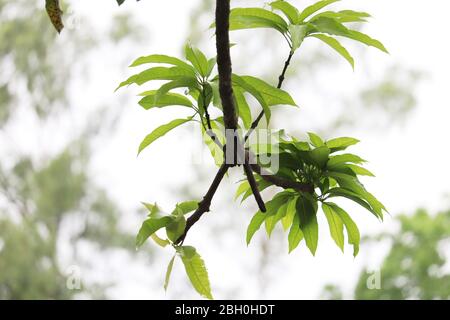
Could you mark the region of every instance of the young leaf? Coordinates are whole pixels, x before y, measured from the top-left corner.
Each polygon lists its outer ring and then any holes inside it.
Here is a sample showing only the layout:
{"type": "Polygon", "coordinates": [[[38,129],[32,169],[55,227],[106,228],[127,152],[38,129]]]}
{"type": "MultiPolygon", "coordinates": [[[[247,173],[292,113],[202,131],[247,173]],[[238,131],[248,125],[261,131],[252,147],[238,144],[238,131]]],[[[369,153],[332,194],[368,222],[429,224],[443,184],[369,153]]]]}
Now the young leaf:
{"type": "Polygon", "coordinates": [[[264,213],[260,211],[258,211],[253,217],[248,226],[247,231],[246,241],[247,245],[249,245],[254,235],[259,229],[264,221],[267,217],[268,216],[264,213]]]}
{"type": "Polygon", "coordinates": [[[344,36],[367,45],[370,46],[374,47],[386,53],[390,53],[388,51],[382,43],[378,40],[374,39],[367,35],[361,32],[354,30],[349,30],[348,34],[344,36]]]}
{"type": "Polygon", "coordinates": [[[313,146],[318,147],[320,147],[324,145],[324,143],[322,139],[316,134],[311,132],[308,132],[308,135],[313,146]]]}
{"type": "Polygon", "coordinates": [[[177,119],[170,122],[157,128],[144,138],[139,147],[138,154],[152,143],[159,138],[163,136],[168,132],[177,127],[189,121],[191,121],[191,117],[187,119],[177,119]]]}
{"type": "Polygon", "coordinates": [[[375,177],[375,175],[371,172],[365,168],[364,168],[360,166],[351,164],[347,164],[347,168],[348,166],[355,174],[364,176],[368,176],[375,177]]]}
{"type": "MultiPolygon", "coordinates": [[[[176,209],[178,211],[183,215],[185,215],[191,212],[196,210],[198,207],[198,201],[192,200],[191,201],[187,201],[183,202],[177,204],[176,209]]],[[[175,214],[175,210],[171,213],[174,214],[175,214]]]]}
{"type": "Polygon", "coordinates": [[[292,222],[290,231],[288,236],[289,252],[290,253],[296,248],[304,237],[303,233],[300,227],[300,223],[298,214],[294,214],[293,220],[292,222]]]}
{"type": "Polygon", "coordinates": [[[266,231],[269,237],[270,237],[278,221],[280,221],[287,213],[287,209],[289,202],[286,202],[280,206],[275,215],[268,216],[265,222],[266,231]]]}
{"type": "Polygon", "coordinates": [[[292,51],[294,51],[298,49],[301,45],[307,33],[308,28],[304,25],[290,25],[289,28],[290,40],[291,38],[292,51]]]}
{"type": "Polygon", "coordinates": [[[204,297],[208,299],[213,299],[211,292],[210,284],[209,280],[208,273],[203,260],[200,255],[196,252],[195,248],[187,246],[183,246],[178,248],[181,258],[185,268],[186,273],[192,285],[197,292],[204,297]]]}
{"type": "Polygon", "coordinates": [[[317,210],[316,204],[312,202],[315,200],[303,196],[300,196],[297,201],[296,206],[297,213],[299,220],[300,228],[303,233],[305,240],[307,246],[314,256],[317,248],[318,240],[318,235],[317,210]]]}
{"type": "Polygon", "coordinates": [[[185,52],[186,58],[192,65],[202,77],[208,77],[209,75],[210,65],[208,62],[208,60],[204,54],[198,49],[193,47],[189,44],[187,44],[185,48],[185,52]]]}
{"type": "Polygon", "coordinates": [[[198,89],[199,91],[198,84],[196,78],[195,78],[191,76],[182,76],[163,85],[156,91],[155,98],[155,103],[158,103],[158,100],[169,92],[170,90],[178,88],[188,88],[191,90],[198,89]]]}
{"type": "Polygon", "coordinates": [[[352,244],[354,249],[353,255],[355,258],[359,251],[360,235],[360,234],[359,230],[357,226],[348,214],[348,213],[334,203],[328,202],[324,203],[329,207],[338,215],[345,226],[348,236],[348,240],[349,244],[352,244]]]}
{"type": "Polygon", "coordinates": [[[165,247],[171,243],[166,239],[162,239],[155,234],[157,233],[155,233],[151,235],[152,240],[157,244],[162,247],[164,248],[165,247]]]}
{"type": "Polygon", "coordinates": [[[277,88],[258,78],[250,76],[241,76],[240,78],[246,83],[256,89],[262,96],[266,102],[268,106],[281,105],[286,105],[297,106],[297,105],[289,93],[283,90],[277,88]]]}
{"type": "Polygon", "coordinates": [[[288,27],[286,22],[283,18],[276,14],[270,11],[260,8],[235,8],[231,10],[230,17],[230,30],[250,29],[255,28],[272,28],[284,34],[287,32],[288,27]]]}
{"type": "Polygon", "coordinates": [[[378,217],[378,215],[368,203],[364,200],[360,198],[360,195],[344,188],[337,187],[329,190],[328,193],[330,194],[329,198],[336,197],[343,197],[353,201],[361,206],[378,217]]]}
{"type": "Polygon", "coordinates": [[[310,158],[313,162],[314,164],[320,168],[324,168],[326,165],[329,158],[330,151],[328,147],[324,146],[322,146],[307,152],[310,158]]]}
{"type": "Polygon", "coordinates": [[[170,278],[174,263],[176,256],[176,255],[172,257],[168,265],[165,277],[164,285],[164,289],[166,292],[169,284],[170,278]]]}
{"type": "Polygon", "coordinates": [[[349,62],[353,69],[354,69],[354,60],[353,58],[347,50],[347,49],[340,44],[339,41],[331,37],[321,34],[314,34],[310,36],[317,38],[322,41],[328,45],[341,55],[344,58],[349,62]]]}
{"type": "Polygon", "coordinates": [[[325,203],[322,204],[322,209],[327,219],[329,226],[330,233],[333,239],[339,248],[343,251],[344,251],[344,242],[343,223],[338,214],[334,212],[333,208],[328,205],[325,203]]]}
{"type": "Polygon", "coordinates": [[[333,139],[327,141],[326,144],[331,150],[332,148],[332,152],[337,151],[343,150],[348,147],[352,145],[354,145],[360,142],[359,140],[354,138],[348,137],[342,137],[333,139]]]}
{"type": "Polygon", "coordinates": [[[300,14],[299,19],[300,22],[303,22],[306,18],[323,8],[335,2],[340,1],[338,0],[321,0],[323,1],[319,1],[310,6],[309,6],[303,10],[300,14]]]}
{"type": "Polygon", "coordinates": [[[177,67],[166,68],[168,67],[154,67],[149,69],[145,70],[138,74],[134,75],[130,77],[126,80],[121,83],[116,90],[116,91],[120,88],[124,86],[134,84],[141,85],[147,82],[155,80],[173,80],[177,79],[181,77],[192,77],[193,73],[183,68],[177,67]]]}
{"type": "Polygon", "coordinates": [[[144,221],[137,235],[136,240],[136,246],[137,248],[141,246],[148,238],[158,230],[167,226],[174,221],[174,217],[170,216],[164,216],[166,217],[158,218],[150,218],[144,221]]]}
{"type": "Polygon", "coordinates": [[[152,90],[150,91],[146,91],[140,95],[145,97],[138,102],[142,107],[147,110],[153,108],[159,108],[176,105],[180,106],[184,106],[192,108],[193,106],[192,102],[187,98],[181,94],[173,93],[167,93],[156,98],[157,90],[152,90]]]}
{"type": "Polygon", "coordinates": [[[367,161],[354,154],[343,154],[330,157],[326,167],[331,168],[338,165],[350,162],[353,163],[360,164],[367,161]]]}
{"type": "Polygon", "coordinates": [[[186,69],[188,71],[193,75],[194,73],[194,69],[190,65],[183,61],[175,57],[173,57],[165,55],[153,54],[154,55],[145,56],[137,58],[130,66],[131,67],[136,67],[145,64],[157,63],[168,64],[182,68],[186,69]]]}
{"type": "Polygon", "coordinates": [[[286,214],[281,220],[283,228],[285,231],[289,229],[291,226],[293,222],[294,218],[296,214],[296,207],[297,197],[293,197],[288,203],[288,205],[286,209],[286,214]]]}
{"type": "Polygon", "coordinates": [[[272,2],[269,5],[274,9],[280,10],[287,17],[291,24],[298,24],[299,22],[299,17],[300,13],[297,8],[296,8],[290,4],[286,1],[283,1],[280,0],[272,2]]]}

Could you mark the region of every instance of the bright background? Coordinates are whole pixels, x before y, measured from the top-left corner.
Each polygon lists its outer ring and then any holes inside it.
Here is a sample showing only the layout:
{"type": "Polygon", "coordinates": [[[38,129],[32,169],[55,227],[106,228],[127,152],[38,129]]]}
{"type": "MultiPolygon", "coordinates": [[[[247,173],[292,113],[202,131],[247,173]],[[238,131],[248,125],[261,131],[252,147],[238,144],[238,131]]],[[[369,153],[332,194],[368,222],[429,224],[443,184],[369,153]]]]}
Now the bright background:
{"type": "MultiPolygon", "coordinates": [[[[0,88],[16,98],[0,100],[0,119],[3,111],[8,110],[9,117],[0,124],[0,169],[4,177],[0,197],[0,219],[11,222],[0,227],[0,272],[0,298],[71,298],[158,299],[199,298],[188,283],[180,261],[176,263],[168,293],[162,287],[166,266],[173,253],[148,242],[142,252],[133,253],[133,237],[145,216],[139,202],[157,202],[160,207],[171,210],[178,201],[201,198],[216,171],[212,164],[193,164],[192,155],[201,152],[190,144],[191,128],[176,129],[136,158],[137,146],[144,136],[157,126],[182,113],[179,109],[145,111],[136,104],[142,88],[132,87],[115,92],[116,85],[132,73],[127,67],[134,58],[155,52],[182,57],[182,46],[188,39],[212,57],[214,53],[214,39],[208,27],[213,17],[212,1],[143,0],[138,3],[128,0],[119,8],[113,0],[97,1],[65,1],[67,29],[59,36],[46,24],[42,1],[18,1],[14,5],[0,0],[0,88]],[[50,181],[71,181],[72,175],[55,170],[52,177],[37,179],[13,175],[12,169],[24,156],[34,163],[29,175],[43,170],[65,150],[72,154],[77,147],[83,145],[74,156],[67,172],[82,172],[86,181],[75,204],[55,211],[60,219],[37,215],[38,210],[49,212],[65,194],[57,184],[48,195],[46,207],[33,198],[50,181]],[[38,231],[46,240],[54,235],[53,248],[41,254],[19,235],[26,227],[21,202],[29,204],[33,222],[44,221],[38,231]],[[69,266],[75,266],[83,285],[80,291],[64,292],[69,266]],[[104,191],[112,208],[96,210],[85,204],[93,201],[93,189],[104,191]],[[39,259],[49,255],[51,262],[42,277],[30,259],[35,253],[39,259]],[[7,253],[11,239],[27,248],[31,263],[17,256],[22,251],[7,253]],[[86,238],[80,220],[89,220],[93,216],[93,235],[86,238]],[[18,23],[28,14],[33,17],[30,25],[12,30],[7,27],[18,23]],[[65,97],[46,100],[53,87],[65,97]],[[40,53],[44,55],[48,68],[39,69],[40,53]],[[38,105],[55,106],[39,115],[38,105]],[[29,194],[18,188],[18,184],[33,187],[29,194]],[[101,227],[113,218],[115,226],[101,227]],[[104,212],[114,217],[101,220],[104,212]],[[49,288],[51,281],[59,290],[49,288]],[[54,222],[59,226],[52,232],[54,222]]],[[[445,1],[345,0],[333,7],[369,11],[374,17],[363,30],[383,42],[390,52],[388,56],[370,48],[349,44],[356,61],[355,72],[334,53],[312,40],[306,42],[288,74],[286,88],[302,109],[279,108],[274,117],[274,126],[304,136],[307,131],[317,132],[326,137],[351,136],[363,141],[352,150],[369,160],[368,168],[377,174],[377,178],[364,180],[366,185],[387,207],[391,214],[381,224],[369,214],[350,204],[345,205],[357,223],[363,236],[398,230],[397,215],[411,215],[419,208],[425,208],[431,216],[449,207],[449,119],[450,47],[446,40],[450,22],[447,16],[450,4],[445,1]]],[[[304,244],[288,256],[286,235],[279,228],[268,242],[264,232],[259,232],[249,247],[245,245],[245,228],[256,208],[251,199],[242,205],[233,201],[238,172],[234,172],[222,184],[213,202],[212,211],[200,221],[190,233],[187,244],[195,245],[207,264],[215,298],[310,299],[323,297],[323,287],[331,282],[341,288],[344,298],[351,298],[363,267],[376,271],[391,248],[389,242],[377,241],[362,246],[359,256],[354,259],[349,246],[343,255],[330,239],[324,219],[318,220],[321,227],[317,257],[311,257],[304,244]]],[[[288,50],[282,39],[269,31],[256,30],[232,33],[234,69],[237,74],[254,74],[275,83],[288,50]]],[[[236,1],[233,6],[262,5],[264,1],[236,1]]],[[[450,246],[447,241],[440,250],[447,260],[450,246]]],[[[441,267],[446,275],[450,270],[448,262],[441,267]]],[[[302,8],[306,1],[290,1],[302,8]]]]}

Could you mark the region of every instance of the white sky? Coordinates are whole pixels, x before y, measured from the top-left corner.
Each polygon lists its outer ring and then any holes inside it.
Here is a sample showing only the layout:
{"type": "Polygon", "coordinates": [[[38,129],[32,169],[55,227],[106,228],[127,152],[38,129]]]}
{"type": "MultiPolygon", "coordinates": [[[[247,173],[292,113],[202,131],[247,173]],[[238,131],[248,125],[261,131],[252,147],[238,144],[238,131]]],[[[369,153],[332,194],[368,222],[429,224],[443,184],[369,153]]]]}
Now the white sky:
{"type": "MultiPolygon", "coordinates": [[[[359,128],[342,134],[362,139],[361,146],[354,150],[370,161],[369,167],[378,177],[367,181],[368,188],[384,202],[393,216],[423,207],[436,211],[448,207],[450,153],[448,140],[450,136],[448,87],[450,83],[450,49],[447,32],[450,28],[448,16],[450,2],[441,0],[396,0],[349,0],[341,2],[340,7],[360,9],[369,12],[375,17],[365,31],[384,42],[391,54],[385,55],[369,49],[367,63],[359,65],[353,74],[349,69],[340,69],[338,74],[320,79],[324,89],[331,94],[347,91],[366,79],[368,69],[374,78],[383,70],[395,63],[427,72],[428,76],[416,92],[420,103],[404,126],[373,132],[359,128]]],[[[136,152],[139,142],[151,130],[180,112],[179,110],[146,112],[137,106],[137,99],[130,95],[122,107],[126,108],[118,129],[99,149],[91,170],[97,179],[126,210],[133,210],[140,201],[158,201],[164,208],[171,209],[180,199],[172,194],[175,187],[183,183],[195,183],[196,176],[191,171],[189,144],[179,142],[182,130],[168,135],[136,159],[136,152]]],[[[152,53],[162,53],[179,56],[181,45],[186,40],[189,12],[199,1],[175,0],[144,0],[138,3],[128,0],[122,8],[117,8],[111,0],[97,1],[72,1],[75,15],[87,14],[100,29],[108,24],[111,14],[126,10],[146,24],[150,40],[135,48],[108,48],[95,54],[96,64],[92,70],[89,84],[74,88],[74,105],[94,106],[100,102],[107,104],[131,93],[140,93],[140,89],[134,88],[112,93],[118,82],[131,74],[125,67],[134,57],[152,53]]],[[[251,247],[247,249],[244,243],[246,224],[250,219],[250,213],[232,202],[232,194],[222,194],[213,205],[213,213],[196,227],[189,238],[189,243],[197,247],[207,264],[216,298],[221,298],[222,288],[239,286],[241,290],[236,294],[236,298],[259,298],[257,277],[242,266],[252,266],[258,254],[251,247]],[[222,219],[236,219],[242,222],[223,242],[215,241],[208,224],[221,224],[222,219]]],[[[377,263],[382,257],[384,246],[364,247],[357,258],[353,259],[350,246],[343,256],[330,239],[323,220],[317,257],[311,257],[303,243],[290,257],[285,246],[279,260],[269,262],[271,278],[265,298],[317,298],[324,284],[331,282],[343,285],[347,294],[352,287],[362,265],[377,263]]],[[[130,265],[119,256],[103,263],[109,275],[119,281],[119,286],[111,292],[115,298],[140,298],[145,299],[173,297],[164,293],[162,286],[155,286],[151,278],[162,282],[169,254],[162,253],[150,269],[146,264],[130,265]]],[[[327,117],[323,109],[313,106],[325,104],[324,97],[312,94],[313,99],[303,98],[294,92],[294,98],[305,106],[294,116],[310,120],[312,130],[327,117]]],[[[366,212],[355,212],[353,215],[363,235],[393,227],[392,217],[381,225],[366,212]]],[[[175,268],[170,290],[182,290],[183,273],[180,262],[175,268]]],[[[193,191],[200,198],[206,185],[193,186],[193,191]]],[[[197,298],[196,292],[182,292],[180,297],[197,298]]],[[[209,166],[205,184],[214,176],[214,169],[209,166]]],[[[139,221],[126,222],[137,231],[139,221]]],[[[262,231],[256,238],[256,243],[264,236],[262,231]]],[[[301,5],[306,1],[293,1],[301,5]]],[[[74,121],[84,121],[82,116],[74,121]]],[[[54,139],[49,132],[48,139],[54,139]]],[[[230,185],[233,180],[225,182],[230,185]]]]}

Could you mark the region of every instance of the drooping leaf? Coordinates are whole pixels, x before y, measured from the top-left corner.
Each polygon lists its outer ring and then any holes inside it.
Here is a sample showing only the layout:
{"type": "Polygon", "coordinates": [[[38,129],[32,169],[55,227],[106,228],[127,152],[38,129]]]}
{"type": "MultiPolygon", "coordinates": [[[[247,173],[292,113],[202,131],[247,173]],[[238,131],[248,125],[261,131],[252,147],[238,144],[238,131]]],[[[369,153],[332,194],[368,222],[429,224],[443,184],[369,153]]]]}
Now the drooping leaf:
{"type": "Polygon", "coordinates": [[[289,251],[287,252],[291,253],[299,244],[304,237],[303,233],[300,227],[300,223],[299,216],[298,214],[294,214],[293,219],[288,237],[289,251]]]}
{"type": "Polygon", "coordinates": [[[176,256],[176,255],[172,257],[168,265],[165,277],[164,285],[164,289],[166,292],[169,284],[170,278],[172,271],[174,263],[176,256]]]}
{"type": "Polygon", "coordinates": [[[191,121],[191,117],[187,119],[176,119],[168,123],[157,128],[144,138],[139,147],[138,154],[156,140],[164,135],[173,129],[189,121],[191,121]]]}
{"type": "Polygon", "coordinates": [[[286,105],[297,106],[297,105],[289,93],[283,90],[277,88],[258,78],[250,76],[241,76],[240,78],[248,84],[255,88],[262,96],[266,102],[268,106],[281,105],[286,105]]]}
{"type": "Polygon", "coordinates": [[[252,117],[250,107],[248,104],[243,92],[238,86],[233,86],[233,90],[236,104],[238,110],[238,114],[241,119],[243,124],[246,129],[250,129],[252,122],[252,117]]]}
{"type": "Polygon", "coordinates": [[[344,251],[344,242],[343,223],[341,219],[338,214],[334,212],[333,208],[328,205],[325,203],[322,204],[322,209],[327,219],[331,236],[339,248],[343,251],[344,251]]]}
{"type": "Polygon", "coordinates": [[[59,0],[46,0],[46,10],[51,22],[59,34],[63,29],[64,25],[62,21],[62,16],[63,12],[60,7],[59,0]]]}
{"type": "Polygon", "coordinates": [[[186,221],[185,217],[181,215],[176,217],[173,222],[166,226],[166,232],[168,239],[175,243],[184,232],[184,231],[186,227],[186,221]]]}
{"type": "Polygon", "coordinates": [[[163,67],[155,67],[145,70],[138,74],[134,75],[130,77],[126,80],[121,83],[116,90],[124,86],[134,84],[141,85],[147,82],[155,80],[175,80],[181,77],[192,77],[192,73],[183,68],[179,67],[169,67],[171,68],[163,67]]]}
{"type": "Polygon", "coordinates": [[[355,30],[349,30],[349,32],[345,37],[349,38],[367,45],[370,46],[374,47],[386,53],[390,53],[388,51],[382,43],[378,40],[372,38],[366,34],[363,33],[355,30]]]}
{"type": "Polygon", "coordinates": [[[197,292],[204,297],[208,299],[213,299],[211,292],[210,284],[209,280],[208,273],[203,260],[201,257],[193,247],[185,246],[176,248],[180,255],[185,268],[186,273],[192,285],[197,292]]]}
{"type": "Polygon", "coordinates": [[[355,174],[364,176],[368,176],[375,177],[375,175],[367,169],[357,165],[351,164],[347,164],[347,168],[348,166],[355,174]]]}
{"type": "Polygon", "coordinates": [[[354,60],[353,58],[347,50],[346,48],[341,45],[339,41],[331,37],[321,34],[314,34],[310,36],[317,38],[322,41],[328,45],[341,55],[344,58],[349,62],[353,69],[354,69],[354,60]]]}
{"type": "Polygon", "coordinates": [[[249,245],[251,240],[256,232],[257,231],[258,231],[267,216],[266,214],[260,211],[258,211],[253,217],[248,226],[247,231],[246,241],[247,245],[249,245]]]}
{"type": "Polygon", "coordinates": [[[286,214],[281,220],[283,228],[285,231],[289,229],[291,226],[293,222],[294,218],[296,214],[296,207],[297,195],[290,200],[286,209],[286,214]]]}
{"type": "Polygon", "coordinates": [[[274,215],[269,216],[265,221],[265,223],[266,231],[269,237],[270,237],[278,221],[279,221],[286,215],[289,202],[286,202],[280,206],[276,212],[276,214],[274,215]]]}
{"type": "Polygon", "coordinates": [[[328,162],[327,167],[331,168],[338,165],[346,163],[353,163],[360,164],[365,162],[367,161],[358,156],[353,154],[343,154],[341,155],[331,156],[328,162]]]}
{"type": "Polygon", "coordinates": [[[158,230],[165,227],[174,221],[174,217],[170,216],[163,216],[165,217],[157,218],[150,218],[144,221],[137,235],[136,240],[136,246],[137,248],[141,246],[148,238],[158,230]]]}
{"type": "Polygon", "coordinates": [[[355,258],[359,251],[360,238],[360,234],[359,230],[357,226],[348,214],[348,213],[334,203],[328,202],[324,203],[329,207],[332,208],[333,212],[337,214],[340,218],[344,225],[347,231],[349,244],[353,245],[353,255],[355,258]]]}
{"type": "Polygon", "coordinates": [[[306,244],[310,251],[314,256],[316,251],[318,242],[318,230],[317,215],[317,207],[310,198],[302,195],[298,199],[296,205],[297,214],[299,218],[300,228],[304,236],[306,244]]]}

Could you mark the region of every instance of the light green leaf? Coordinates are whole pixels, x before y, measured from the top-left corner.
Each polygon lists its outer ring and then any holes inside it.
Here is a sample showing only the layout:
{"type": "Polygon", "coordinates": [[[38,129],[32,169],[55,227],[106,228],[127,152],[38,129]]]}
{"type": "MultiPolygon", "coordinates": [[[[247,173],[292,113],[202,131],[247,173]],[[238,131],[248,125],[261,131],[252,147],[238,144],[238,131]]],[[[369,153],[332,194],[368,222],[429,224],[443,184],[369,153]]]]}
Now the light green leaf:
{"type": "Polygon", "coordinates": [[[362,200],[360,195],[356,193],[346,189],[338,187],[329,190],[328,193],[330,194],[329,198],[336,197],[343,197],[353,201],[361,206],[378,217],[378,215],[368,203],[363,199],[362,200]]]}
{"type": "Polygon", "coordinates": [[[192,77],[192,73],[185,69],[180,67],[173,67],[169,68],[165,67],[155,67],[146,70],[138,74],[134,75],[130,77],[126,80],[121,83],[116,90],[116,91],[120,88],[124,86],[134,84],[141,85],[147,82],[155,80],[173,80],[177,79],[181,77],[192,77]]]}
{"type": "Polygon", "coordinates": [[[286,210],[286,214],[281,220],[283,227],[283,228],[285,231],[289,229],[289,227],[291,227],[294,218],[296,214],[296,206],[297,198],[299,197],[293,197],[289,202],[286,210]]]}
{"type": "Polygon", "coordinates": [[[297,214],[299,218],[300,222],[300,228],[303,233],[305,240],[307,246],[314,256],[317,248],[318,240],[318,234],[317,211],[317,207],[313,202],[314,200],[308,198],[302,195],[298,199],[296,205],[297,214]]]}
{"type": "Polygon", "coordinates": [[[300,227],[300,223],[298,214],[294,214],[292,223],[290,231],[288,235],[289,253],[291,253],[299,244],[304,237],[303,233],[300,227]]]}
{"type": "Polygon", "coordinates": [[[308,153],[311,159],[314,163],[316,165],[320,168],[324,168],[326,165],[329,158],[330,151],[329,148],[323,145],[323,146],[314,149],[310,151],[308,151],[308,153]]]}
{"type": "Polygon", "coordinates": [[[191,90],[196,90],[194,89],[200,90],[196,78],[189,76],[187,77],[180,77],[161,86],[156,92],[154,99],[155,103],[158,103],[158,100],[162,97],[166,95],[170,90],[178,88],[187,88],[191,90]]]}
{"type": "Polygon", "coordinates": [[[186,273],[192,285],[197,292],[204,297],[208,299],[213,299],[211,292],[210,284],[209,280],[208,273],[203,260],[200,255],[196,252],[195,248],[186,246],[176,248],[180,254],[186,273]]]}
{"type": "Polygon", "coordinates": [[[289,20],[291,24],[298,24],[299,22],[299,17],[300,13],[297,8],[293,6],[289,3],[286,1],[275,1],[268,4],[273,8],[271,9],[276,9],[281,11],[289,20]]]}
{"type": "Polygon", "coordinates": [[[327,164],[327,167],[331,168],[338,165],[346,163],[353,163],[360,164],[365,162],[367,161],[358,156],[353,154],[343,154],[341,155],[331,156],[327,164]]]}
{"type": "Polygon", "coordinates": [[[170,122],[157,128],[144,138],[139,147],[138,154],[156,140],[164,135],[173,129],[189,121],[191,121],[191,117],[187,119],[177,119],[170,122]]]}
{"type": "Polygon", "coordinates": [[[268,216],[265,222],[266,231],[269,237],[270,237],[278,221],[280,221],[287,213],[287,209],[289,202],[282,204],[277,211],[275,215],[268,216]]]}
{"type": "Polygon", "coordinates": [[[164,248],[165,247],[171,243],[166,239],[162,239],[155,234],[157,233],[155,233],[151,235],[152,240],[157,244],[162,247],[164,248]]]}
{"type": "Polygon", "coordinates": [[[281,105],[286,105],[297,106],[297,105],[289,93],[283,90],[277,88],[258,78],[250,76],[241,76],[240,78],[248,84],[255,88],[262,96],[266,102],[268,106],[281,105]]]}
{"type": "Polygon", "coordinates": [[[233,89],[234,95],[239,117],[242,119],[242,122],[245,128],[248,129],[251,127],[252,121],[252,117],[250,107],[247,102],[243,92],[238,86],[233,86],[233,89]]]}
{"type": "Polygon", "coordinates": [[[257,28],[272,28],[284,34],[287,32],[288,26],[286,22],[283,18],[276,14],[270,11],[260,8],[235,8],[231,10],[230,17],[230,31],[235,30],[257,28]]]}
{"type": "Polygon", "coordinates": [[[301,45],[302,44],[305,37],[308,29],[306,25],[290,25],[289,28],[290,40],[291,38],[292,51],[294,51],[298,49],[301,45]]]}
{"type": "Polygon", "coordinates": [[[322,139],[316,134],[311,132],[308,132],[308,135],[313,146],[318,147],[320,147],[324,145],[324,143],[322,139]]]}
{"type": "Polygon", "coordinates": [[[303,22],[306,18],[323,8],[335,2],[340,1],[338,0],[321,0],[323,1],[319,1],[310,6],[309,6],[303,10],[300,14],[299,19],[300,22],[303,22]]]}
{"type": "Polygon", "coordinates": [[[347,50],[347,49],[340,44],[339,41],[331,37],[321,34],[314,34],[310,36],[317,38],[322,41],[328,45],[341,55],[344,58],[349,62],[353,69],[354,69],[354,60],[353,58],[347,50]]]}
{"type": "Polygon", "coordinates": [[[375,177],[375,175],[371,172],[365,168],[364,168],[360,166],[351,164],[347,164],[346,166],[350,168],[355,174],[364,176],[368,176],[375,177]]]}
{"type": "Polygon", "coordinates": [[[329,226],[330,233],[333,239],[339,248],[343,251],[344,251],[344,242],[343,223],[338,214],[334,212],[333,208],[328,205],[325,203],[322,204],[322,209],[327,219],[329,226]]]}
{"type": "Polygon", "coordinates": [[[180,67],[185,69],[194,75],[194,71],[192,67],[190,65],[183,61],[177,58],[165,55],[153,54],[154,55],[144,56],[139,58],[134,61],[130,66],[130,67],[134,67],[139,66],[144,64],[157,63],[168,64],[180,67]]]}
{"type": "Polygon", "coordinates": [[[248,226],[247,231],[246,241],[247,245],[249,245],[254,235],[260,228],[267,216],[266,214],[260,211],[258,211],[253,217],[248,226]]]}
{"type": "Polygon", "coordinates": [[[185,52],[186,58],[192,65],[202,77],[209,77],[210,65],[208,61],[208,60],[204,54],[198,49],[193,47],[189,44],[187,44],[185,48],[185,52]]]}
{"type": "Polygon", "coordinates": [[[326,142],[326,144],[332,151],[333,152],[343,150],[348,147],[352,145],[354,145],[360,142],[359,140],[354,138],[348,137],[341,137],[339,138],[331,139],[326,142]]]}
{"type": "Polygon", "coordinates": [[[157,90],[150,90],[152,91],[147,91],[139,95],[144,96],[139,102],[142,107],[147,110],[153,108],[159,108],[163,107],[176,105],[180,106],[193,107],[192,102],[186,97],[180,94],[174,93],[167,93],[156,98],[157,90]]]}
{"type": "Polygon", "coordinates": [[[359,251],[360,238],[360,234],[359,230],[357,226],[348,214],[348,213],[334,203],[328,202],[324,203],[331,208],[339,217],[344,224],[347,231],[349,244],[352,244],[354,249],[353,255],[355,258],[359,251]]]}
{"type": "Polygon", "coordinates": [[[344,25],[336,19],[328,17],[320,17],[309,23],[314,27],[311,31],[310,33],[318,32],[325,33],[332,35],[344,36],[345,37],[349,35],[350,34],[350,30],[344,25]]]}
{"type": "Polygon", "coordinates": [[[370,46],[374,47],[386,53],[390,53],[388,51],[382,43],[378,40],[374,39],[367,35],[361,32],[354,30],[349,30],[348,34],[344,36],[367,45],[370,46]]]}
{"type": "Polygon", "coordinates": [[[148,238],[158,230],[167,226],[174,221],[174,217],[170,216],[164,216],[166,217],[156,218],[150,218],[144,221],[137,235],[136,240],[136,246],[137,248],[141,246],[148,238]]]}
{"type": "Polygon", "coordinates": [[[164,289],[166,292],[169,284],[170,278],[172,271],[174,263],[176,256],[176,255],[172,257],[168,265],[165,277],[164,285],[164,289]]]}
{"type": "Polygon", "coordinates": [[[180,215],[174,215],[175,217],[174,221],[168,225],[166,227],[166,232],[168,239],[175,243],[184,232],[184,231],[186,227],[186,220],[184,216],[180,215]]]}
{"type": "Polygon", "coordinates": [[[198,207],[198,201],[192,200],[191,201],[187,201],[179,203],[176,205],[176,209],[171,213],[174,214],[175,214],[176,211],[180,211],[182,215],[185,215],[191,212],[196,210],[198,207]]]}

